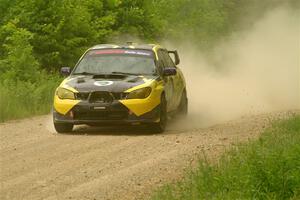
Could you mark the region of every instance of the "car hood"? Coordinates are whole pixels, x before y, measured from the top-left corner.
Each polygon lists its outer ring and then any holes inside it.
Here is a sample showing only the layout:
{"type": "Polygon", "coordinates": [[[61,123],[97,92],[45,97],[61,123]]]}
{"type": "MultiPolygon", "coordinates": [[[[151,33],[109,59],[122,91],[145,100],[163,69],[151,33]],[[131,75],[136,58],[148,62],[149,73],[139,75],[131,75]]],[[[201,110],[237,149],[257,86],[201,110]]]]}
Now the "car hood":
{"type": "Polygon", "coordinates": [[[62,86],[66,85],[73,88],[79,92],[105,91],[114,92],[123,92],[129,89],[147,82],[150,82],[159,78],[159,76],[147,76],[125,75],[121,75],[113,74],[111,75],[86,75],[88,76],[82,75],[70,76],[63,82],[62,86]]]}

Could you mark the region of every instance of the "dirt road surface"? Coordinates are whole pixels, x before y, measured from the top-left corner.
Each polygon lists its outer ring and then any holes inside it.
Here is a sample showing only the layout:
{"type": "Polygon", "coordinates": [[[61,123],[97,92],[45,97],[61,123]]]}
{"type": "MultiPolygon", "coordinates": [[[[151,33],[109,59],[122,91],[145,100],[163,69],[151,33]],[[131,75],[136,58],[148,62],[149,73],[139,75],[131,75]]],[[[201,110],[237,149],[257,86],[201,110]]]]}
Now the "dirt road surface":
{"type": "Polygon", "coordinates": [[[56,134],[52,127],[51,116],[43,116],[0,124],[1,139],[0,166],[0,178],[1,184],[0,199],[5,200],[22,199],[31,200],[42,199],[51,200],[56,199],[127,200],[147,198],[151,192],[164,183],[174,181],[184,174],[185,170],[194,164],[201,152],[205,152],[211,160],[216,159],[226,148],[236,143],[256,138],[269,125],[271,120],[289,117],[296,112],[290,111],[244,117],[234,121],[202,128],[188,128],[188,121],[179,121],[173,120],[164,134],[152,134],[140,128],[131,128],[127,127],[113,128],[77,127],[73,134],[56,134]]]}

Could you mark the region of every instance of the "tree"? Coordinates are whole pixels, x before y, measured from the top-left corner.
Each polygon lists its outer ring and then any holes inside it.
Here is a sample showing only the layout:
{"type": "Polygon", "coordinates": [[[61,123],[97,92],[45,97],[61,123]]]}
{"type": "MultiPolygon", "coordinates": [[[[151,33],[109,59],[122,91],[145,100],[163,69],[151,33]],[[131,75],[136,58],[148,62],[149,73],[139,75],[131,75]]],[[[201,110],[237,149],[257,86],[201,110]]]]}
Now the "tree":
{"type": "Polygon", "coordinates": [[[39,64],[33,55],[32,50],[32,46],[30,45],[30,41],[33,36],[28,30],[21,28],[16,27],[14,23],[11,22],[1,28],[1,32],[7,33],[7,37],[5,38],[5,42],[3,46],[6,54],[0,58],[0,63],[1,81],[22,81],[35,82],[37,79],[39,74],[38,69],[39,71],[39,64]]]}

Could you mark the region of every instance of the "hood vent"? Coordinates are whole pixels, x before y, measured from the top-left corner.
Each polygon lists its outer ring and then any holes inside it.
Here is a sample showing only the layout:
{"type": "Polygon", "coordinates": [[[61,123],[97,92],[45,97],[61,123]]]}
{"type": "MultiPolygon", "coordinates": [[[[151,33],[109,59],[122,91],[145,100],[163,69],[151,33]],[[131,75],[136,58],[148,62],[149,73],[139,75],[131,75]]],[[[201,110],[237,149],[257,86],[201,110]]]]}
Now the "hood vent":
{"type": "Polygon", "coordinates": [[[77,79],[77,83],[84,83],[85,81],[86,80],[82,77],[80,77],[77,79]]]}
{"type": "Polygon", "coordinates": [[[118,74],[99,74],[97,75],[93,75],[93,79],[123,79],[127,76],[124,75],[118,74]]]}
{"type": "Polygon", "coordinates": [[[129,80],[128,81],[128,82],[133,83],[135,83],[141,80],[143,78],[139,77],[134,77],[136,78],[133,78],[129,80]]]}

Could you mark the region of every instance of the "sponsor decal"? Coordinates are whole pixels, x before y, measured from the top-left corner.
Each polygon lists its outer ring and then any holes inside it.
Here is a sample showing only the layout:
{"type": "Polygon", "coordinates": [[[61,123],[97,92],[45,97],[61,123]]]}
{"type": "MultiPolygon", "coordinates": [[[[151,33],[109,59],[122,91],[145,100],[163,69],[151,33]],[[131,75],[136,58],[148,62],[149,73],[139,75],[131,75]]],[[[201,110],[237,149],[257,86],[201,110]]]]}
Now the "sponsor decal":
{"type": "Polygon", "coordinates": [[[129,54],[140,55],[149,56],[152,54],[150,52],[140,51],[127,50],[126,52],[125,50],[125,54],[129,54]]]}
{"type": "Polygon", "coordinates": [[[108,86],[113,84],[113,81],[96,81],[95,80],[94,85],[99,86],[108,86]]]}
{"type": "Polygon", "coordinates": [[[124,54],[125,52],[125,50],[100,50],[98,51],[92,51],[91,55],[92,53],[92,55],[95,54],[124,54]]]}
{"type": "Polygon", "coordinates": [[[144,56],[152,56],[152,52],[151,51],[143,50],[130,50],[114,49],[108,49],[106,50],[94,50],[89,52],[88,54],[89,56],[100,55],[118,54],[137,55],[144,56]]]}
{"type": "Polygon", "coordinates": [[[93,108],[95,109],[93,110],[105,110],[106,108],[107,107],[98,106],[93,108]]]}

